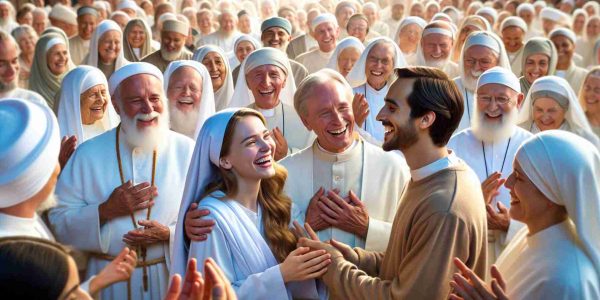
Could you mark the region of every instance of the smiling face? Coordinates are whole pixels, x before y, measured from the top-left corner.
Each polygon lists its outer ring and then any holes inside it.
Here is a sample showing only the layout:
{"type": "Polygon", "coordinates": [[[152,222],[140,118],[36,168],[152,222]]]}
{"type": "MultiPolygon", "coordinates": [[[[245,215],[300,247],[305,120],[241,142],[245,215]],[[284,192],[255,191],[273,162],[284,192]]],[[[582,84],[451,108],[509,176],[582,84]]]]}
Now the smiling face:
{"type": "Polygon", "coordinates": [[[338,56],[338,70],[344,77],[347,76],[352,69],[354,65],[359,58],[361,54],[359,50],[353,47],[348,47],[340,52],[338,56]]]}
{"type": "Polygon", "coordinates": [[[486,142],[491,142],[505,140],[511,136],[517,123],[519,113],[518,109],[521,105],[524,99],[524,95],[513,90],[505,85],[493,83],[489,83],[482,86],[477,89],[476,98],[476,107],[471,122],[472,133],[480,140],[486,142]]]}
{"type": "Polygon", "coordinates": [[[250,18],[248,14],[243,14],[239,19],[238,23],[238,27],[239,31],[246,34],[250,34],[251,32],[251,22],[250,18]]]}
{"type": "Polygon", "coordinates": [[[121,50],[121,33],[112,29],[111,31],[105,32],[100,38],[98,44],[98,54],[99,58],[103,63],[107,64],[111,64],[115,62],[121,50]]]}
{"type": "Polygon", "coordinates": [[[596,38],[600,35],[600,18],[598,17],[592,17],[588,22],[587,26],[586,27],[586,33],[588,37],[588,39],[593,41],[596,38]]]}
{"type": "Polygon", "coordinates": [[[498,65],[498,57],[496,53],[491,49],[487,47],[479,45],[475,45],[467,49],[464,54],[463,66],[464,70],[464,75],[463,82],[470,88],[474,89],[477,81],[480,75],[487,70],[498,65]]]}
{"type": "Polygon", "coordinates": [[[517,160],[515,160],[513,164],[513,172],[507,179],[505,185],[510,191],[511,200],[509,213],[511,218],[520,222],[527,224],[534,222],[538,218],[548,209],[549,200],[544,196],[524,172],[517,160]]]}
{"type": "Polygon", "coordinates": [[[86,125],[90,125],[103,118],[108,102],[108,92],[106,86],[102,84],[98,84],[83,92],[80,96],[80,102],[81,108],[80,108],[82,124],[86,125]]]}
{"type": "Polygon", "coordinates": [[[582,33],[583,30],[585,25],[586,20],[584,15],[583,14],[579,14],[574,18],[573,23],[573,31],[578,34],[582,33]]]}
{"type": "Polygon", "coordinates": [[[595,107],[597,112],[600,106],[600,76],[594,75],[590,75],[586,80],[583,87],[583,95],[584,99],[583,99],[587,109],[589,110],[595,107]]]}
{"type": "Polygon", "coordinates": [[[364,19],[356,18],[354,19],[353,19],[348,22],[347,29],[348,35],[353,36],[357,38],[362,42],[364,42],[368,32],[368,28],[369,28],[368,24],[364,19]]]}
{"type": "Polygon", "coordinates": [[[441,34],[433,33],[425,36],[421,40],[423,55],[428,66],[436,67],[441,69],[447,61],[453,46],[453,42],[451,37],[441,34]]]}
{"type": "Polygon", "coordinates": [[[221,88],[225,82],[227,72],[225,63],[220,55],[216,52],[210,52],[206,54],[201,63],[208,69],[210,75],[213,88],[215,92],[221,88]]]}
{"type": "Polygon", "coordinates": [[[551,38],[552,42],[553,42],[557,50],[558,56],[558,64],[570,64],[572,58],[575,50],[575,45],[571,40],[566,37],[561,35],[558,35],[551,38]]]}
{"type": "Polygon", "coordinates": [[[198,72],[194,68],[185,66],[179,68],[170,76],[167,91],[167,97],[169,100],[169,106],[175,106],[179,111],[188,112],[196,109],[199,107],[202,95],[202,78],[198,72]]]}
{"type": "Polygon", "coordinates": [[[132,26],[131,30],[128,32],[127,36],[127,40],[132,48],[142,48],[144,44],[146,37],[145,30],[141,27],[143,26],[136,25],[132,26]]]}
{"type": "Polygon", "coordinates": [[[85,40],[87,40],[91,39],[93,33],[96,27],[97,23],[97,17],[93,15],[89,14],[84,14],[86,15],[79,16],[77,20],[78,22],[78,33],[81,38],[85,40]]]}
{"type": "Polygon", "coordinates": [[[406,150],[419,141],[419,133],[416,124],[419,118],[411,118],[411,109],[407,100],[412,92],[415,80],[413,79],[398,79],[393,84],[389,90],[385,100],[385,104],[377,116],[377,120],[381,122],[385,130],[384,141],[382,147],[385,151],[400,150],[406,150]]]}
{"type": "Polygon", "coordinates": [[[515,53],[516,52],[523,47],[524,43],[523,43],[525,32],[520,28],[515,26],[511,26],[502,30],[502,40],[504,44],[507,51],[511,53],[515,53]]]}
{"type": "Polygon", "coordinates": [[[394,48],[391,44],[383,42],[373,46],[368,55],[366,62],[365,70],[368,84],[372,87],[377,88],[381,88],[388,81],[394,70],[394,48]]]}
{"type": "Polygon", "coordinates": [[[51,73],[57,76],[61,75],[68,70],[68,65],[69,55],[68,50],[65,44],[58,44],[50,48],[46,55],[47,62],[47,66],[51,73]]]}
{"type": "Polygon", "coordinates": [[[226,33],[231,33],[235,31],[237,23],[237,21],[234,17],[234,16],[229,13],[225,13],[221,15],[219,22],[220,26],[220,30],[226,33]]]}
{"type": "Polygon", "coordinates": [[[283,50],[287,49],[287,47],[291,38],[290,34],[282,28],[278,27],[270,27],[262,32],[261,39],[262,43],[267,47],[277,48],[278,49],[283,50]]]}
{"type": "Polygon", "coordinates": [[[238,60],[238,61],[243,62],[246,57],[252,52],[255,50],[254,44],[251,43],[253,42],[247,41],[243,41],[238,43],[236,48],[235,50],[235,54],[238,60]]]}
{"type": "Polygon", "coordinates": [[[162,31],[161,34],[161,53],[166,60],[174,60],[178,58],[182,50],[185,45],[185,43],[187,36],[180,33],[168,31],[162,31]]]}
{"type": "Polygon", "coordinates": [[[145,74],[138,74],[130,77],[122,81],[118,88],[118,97],[113,97],[113,99],[119,98],[120,103],[115,103],[115,108],[121,117],[121,119],[126,119],[134,121],[135,126],[138,130],[142,131],[148,128],[158,127],[161,121],[161,115],[164,111],[162,97],[163,97],[162,84],[159,79],[151,75],[145,74]],[[128,88],[121,88],[124,86],[128,88]]]}
{"type": "Polygon", "coordinates": [[[558,129],[562,125],[565,120],[566,111],[559,105],[557,101],[552,98],[544,97],[535,100],[533,106],[533,120],[539,129],[542,131],[554,129],[558,129]]]}
{"type": "Polygon", "coordinates": [[[526,80],[531,84],[537,79],[548,75],[549,67],[549,57],[544,54],[538,54],[534,54],[527,57],[525,62],[525,66],[523,72],[523,76],[524,74],[526,80]]]}
{"type": "Polygon", "coordinates": [[[344,6],[346,7],[341,8],[336,15],[336,17],[339,27],[345,28],[350,18],[355,12],[353,8],[349,6],[344,6]]]}
{"type": "Polygon", "coordinates": [[[524,20],[526,24],[530,25],[533,20],[534,16],[532,12],[527,10],[522,10],[518,15],[520,18],[524,20]]]}
{"type": "Polygon", "coordinates": [[[320,50],[324,52],[330,52],[334,50],[336,46],[336,42],[339,35],[339,28],[337,25],[330,22],[326,22],[319,25],[315,28],[314,33],[314,37],[317,41],[320,50]]]}
{"type": "Polygon", "coordinates": [[[0,41],[0,48],[4,49],[4,51],[0,51],[0,93],[8,92],[16,88],[17,84],[19,70],[18,53],[17,45],[10,40],[6,39],[7,40],[0,41]]]}
{"type": "Polygon", "coordinates": [[[415,24],[410,24],[403,27],[400,31],[398,39],[399,41],[399,46],[403,53],[411,53],[416,52],[417,46],[420,41],[423,29],[419,25],[415,24]]]}
{"type": "Polygon", "coordinates": [[[279,104],[279,95],[285,84],[287,76],[282,69],[274,65],[262,65],[250,70],[246,75],[246,81],[249,89],[254,97],[256,106],[262,109],[271,109],[275,107],[279,104]]]}

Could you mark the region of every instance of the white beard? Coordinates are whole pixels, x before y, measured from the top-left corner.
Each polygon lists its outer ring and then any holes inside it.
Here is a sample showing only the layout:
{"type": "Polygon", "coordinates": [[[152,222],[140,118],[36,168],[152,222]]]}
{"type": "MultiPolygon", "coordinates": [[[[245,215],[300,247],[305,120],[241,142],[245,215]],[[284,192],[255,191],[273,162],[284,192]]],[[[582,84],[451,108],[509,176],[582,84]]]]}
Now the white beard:
{"type": "Polygon", "coordinates": [[[169,130],[169,115],[167,110],[164,110],[162,114],[160,114],[155,111],[149,114],[137,114],[135,117],[131,118],[125,115],[121,116],[121,124],[125,138],[129,144],[135,147],[139,147],[146,151],[151,151],[160,146],[166,138],[169,130]],[[138,120],[148,120],[157,117],[158,126],[145,128],[142,130],[138,129],[136,125],[138,120]]]}
{"type": "Polygon", "coordinates": [[[477,87],[477,83],[479,76],[475,76],[470,73],[465,73],[463,77],[462,76],[462,81],[465,88],[469,91],[475,91],[477,87]]]}
{"type": "Polygon", "coordinates": [[[40,215],[46,211],[47,210],[56,206],[57,202],[57,200],[54,192],[54,188],[53,188],[50,194],[46,200],[45,200],[37,207],[36,212],[40,215]]]}
{"type": "Polygon", "coordinates": [[[160,51],[161,55],[162,58],[168,61],[173,61],[178,60],[183,51],[183,46],[179,51],[171,52],[170,52],[165,49],[161,47],[160,51]]]}
{"type": "Polygon", "coordinates": [[[432,59],[426,60],[426,64],[428,67],[432,67],[437,68],[443,70],[448,60],[446,57],[446,59],[442,58],[443,59],[432,59]]]}
{"type": "Polygon", "coordinates": [[[471,122],[471,128],[474,135],[477,139],[486,142],[497,142],[505,140],[512,136],[517,125],[516,125],[519,114],[518,110],[515,107],[508,112],[504,112],[499,123],[496,124],[486,121],[485,112],[479,111],[478,105],[475,105],[474,112],[471,122]]]}
{"type": "Polygon", "coordinates": [[[182,111],[175,106],[177,105],[173,105],[169,104],[170,122],[170,126],[173,131],[183,134],[193,139],[197,138],[195,135],[196,128],[199,112],[195,105],[191,111],[187,112],[182,111]]]}

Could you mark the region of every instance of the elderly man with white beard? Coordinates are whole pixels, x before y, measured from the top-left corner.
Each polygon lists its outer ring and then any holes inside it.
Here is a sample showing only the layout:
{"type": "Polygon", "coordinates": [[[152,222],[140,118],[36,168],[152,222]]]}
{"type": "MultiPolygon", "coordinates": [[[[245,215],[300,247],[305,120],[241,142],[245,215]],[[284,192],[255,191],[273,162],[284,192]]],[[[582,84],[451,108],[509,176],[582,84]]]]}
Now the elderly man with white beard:
{"type": "Polygon", "coordinates": [[[20,25],[15,21],[15,10],[11,2],[7,1],[0,1],[0,30],[3,30],[10,34],[11,31],[20,25]]]}
{"type": "Polygon", "coordinates": [[[477,31],[471,33],[467,38],[463,47],[459,62],[460,75],[454,79],[460,92],[462,93],[465,106],[465,110],[459,125],[455,132],[457,133],[471,126],[471,122],[475,105],[474,95],[479,76],[488,69],[499,66],[511,71],[510,63],[504,45],[498,36],[490,32],[477,31]]]}
{"type": "Polygon", "coordinates": [[[159,68],[161,72],[165,71],[170,62],[180,60],[192,60],[192,53],[185,48],[185,44],[187,36],[189,33],[189,26],[188,24],[178,20],[173,20],[169,19],[169,20],[164,21],[160,35],[161,43],[160,49],[148,55],[142,59],[143,62],[147,62],[152,64],[159,68]]]}
{"type": "Polygon", "coordinates": [[[198,62],[186,60],[172,62],[167,68],[164,75],[164,88],[169,104],[170,128],[174,131],[195,139],[205,120],[215,113],[215,105],[214,94],[209,73],[205,66],[198,62]]]}
{"type": "Polygon", "coordinates": [[[512,171],[511,164],[520,145],[533,135],[517,125],[519,110],[524,100],[524,96],[521,92],[519,80],[510,70],[499,67],[494,67],[486,71],[480,76],[477,84],[476,101],[471,122],[471,127],[460,132],[450,139],[448,146],[475,171],[482,183],[482,189],[487,210],[488,230],[488,265],[494,264],[502,250],[523,225],[510,219],[508,212],[510,205],[510,194],[504,183],[512,171]]]}
{"type": "Polygon", "coordinates": [[[168,130],[169,120],[163,88],[163,76],[159,69],[147,63],[137,62],[127,65],[114,72],[109,81],[109,90],[115,109],[123,122],[116,128],[102,134],[78,147],[62,172],[57,185],[58,206],[51,211],[49,217],[59,241],[73,246],[90,254],[87,271],[90,275],[96,273],[118,254],[125,245],[135,247],[141,258],[132,274],[130,284],[122,283],[116,284],[101,292],[101,299],[136,299],[162,299],[167,291],[169,256],[169,240],[174,231],[184,186],[173,183],[184,182],[193,150],[193,140],[168,130]]]}
{"type": "Polygon", "coordinates": [[[423,66],[434,67],[443,70],[451,79],[459,75],[459,68],[457,64],[451,61],[450,55],[454,46],[455,34],[450,24],[443,21],[433,21],[424,28],[421,35],[421,41],[417,48],[417,66],[423,66]]]}

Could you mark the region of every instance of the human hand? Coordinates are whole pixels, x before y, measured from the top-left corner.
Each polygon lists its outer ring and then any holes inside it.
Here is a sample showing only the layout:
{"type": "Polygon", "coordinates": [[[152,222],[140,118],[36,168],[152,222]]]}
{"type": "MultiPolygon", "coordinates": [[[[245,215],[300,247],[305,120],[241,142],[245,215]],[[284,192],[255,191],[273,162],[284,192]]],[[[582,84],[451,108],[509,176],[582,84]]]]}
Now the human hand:
{"type": "Polygon", "coordinates": [[[59,161],[61,169],[64,169],[65,166],[71,156],[74,152],[77,145],[77,138],[74,134],[73,136],[64,136],[61,141],[61,144],[59,154],[59,161]]]}
{"type": "MultiPolygon", "coordinates": [[[[205,262],[204,268],[206,284],[205,285],[205,291],[210,291],[210,294],[206,292],[205,294],[212,296],[212,300],[236,300],[237,298],[235,292],[232,287],[231,284],[221,269],[212,258],[208,258],[205,262]]],[[[210,299],[205,296],[205,299],[210,299]]]]}
{"type": "Polygon", "coordinates": [[[123,242],[124,242],[132,246],[142,246],[149,245],[161,242],[169,241],[170,235],[170,230],[167,226],[163,225],[156,221],[152,220],[139,220],[138,224],[144,227],[142,228],[138,228],[130,231],[123,236],[123,242]]]}
{"type": "Polygon", "coordinates": [[[331,226],[330,224],[325,221],[321,216],[323,213],[321,209],[319,208],[318,203],[319,199],[324,195],[324,190],[321,186],[311,199],[308,206],[306,213],[305,220],[314,230],[318,231],[322,230],[331,226]]]}
{"type": "Polygon", "coordinates": [[[275,161],[278,161],[286,157],[288,152],[288,144],[280,129],[277,127],[272,130],[272,132],[273,138],[276,146],[274,156],[275,161]]]}
{"type": "Polygon", "coordinates": [[[98,273],[91,281],[89,287],[89,291],[92,295],[105,288],[117,282],[128,280],[135,269],[137,262],[137,256],[135,251],[125,247],[114,260],[113,260],[98,273]]]}
{"type": "Polygon", "coordinates": [[[462,299],[467,300],[508,300],[505,290],[506,288],[505,283],[498,269],[494,265],[492,268],[492,284],[491,288],[458,258],[454,258],[453,262],[458,268],[460,273],[455,273],[451,282],[452,292],[449,299],[456,300],[462,299]]]}
{"type": "Polygon", "coordinates": [[[367,101],[365,95],[358,93],[354,95],[352,105],[353,112],[355,120],[355,123],[359,126],[357,127],[362,127],[369,113],[369,106],[367,101]]]}
{"type": "Polygon", "coordinates": [[[178,273],[171,277],[171,283],[164,300],[236,300],[237,298],[230,283],[216,263],[210,258],[206,260],[204,265],[205,277],[203,279],[201,273],[197,271],[197,260],[193,258],[189,260],[183,284],[181,287],[181,277],[178,273]]]}
{"type": "Polygon", "coordinates": [[[202,241],[206,240],[208,235],[212,232],[213,227],[215,224],[214,220],[210,219],[204,219],[201,217],[207,216],[211,212],[205,209],[199,210],[197,209],[198,205],[197,203],[192,203],[186,213],[184,220],[184,227],[187,238],[192,241],[202,241]]]}
{"type": "Polygon", "coordinates": [[[498,212],[494,210],[491,204],[486,204],[487,216],[487,222],[489,230],[498,230],[506,232],[508,231],[510,223],[510,215],[507,208],[500,202],[497,202],[498,212]]]}
{"type": "Polygon", "coordinates": [[[307,247],[299,247],[290,253],[280,265],[281,274],[285,283],[296,281],[300,281],[317,278],[323,275],[327,271],[327,267],[331,262],[331,255],[324,250],[312,250],[307,247]]]}
{"type": "Polygon", "coordinates": [[[99,206],[99,213],[101,223],[114,218],[126,215],[129,215],[139,210],[146,209],[154,205],[153,198],[159,195],[156,187],[147,182],[140,183],[134,186],[130,180],[118,187],[116,187],[109,197],[110,198],[99,206]]]}
{"type": "Polygon", "coordinates": [[[350,190],[347,200],[351,203],[349,203],[338,194],[332,191],[328,191],[327,196],[321,196],[319,200],[318,205],[322,212],[321,218],[331,225],[344,231],[349,232],[364,238],[367,236],[369,221],[369,216],[366,208],[361,200],[350,190]]]}
{"type": "Polygon", "coordinates": [[[499,195],[499,190],[506,181],[506,179],[501,178],[501,172],[493,172],[487,179],[482,182],[481,186],[484,198],[486,204],[490,204],[495,197],[499,195]]]}
{"type": "Polygon", "coordinates": [[[350,262],[355,265],[358,265],[359,261],[359,258],[357,252],[349,246],[333,239],[332,238],[329,242],[331,245],[341,252],[345,260],[349,261],[350,262]]]}

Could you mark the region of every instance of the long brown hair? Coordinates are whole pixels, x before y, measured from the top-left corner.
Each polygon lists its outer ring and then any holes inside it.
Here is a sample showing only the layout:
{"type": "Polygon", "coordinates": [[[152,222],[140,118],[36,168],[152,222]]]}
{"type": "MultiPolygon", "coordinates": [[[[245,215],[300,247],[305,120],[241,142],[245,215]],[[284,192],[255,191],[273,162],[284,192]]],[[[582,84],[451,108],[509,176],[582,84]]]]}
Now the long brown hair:
{"type": "MultiPolygon", "coordinates": [[[[296,238],[290,230],[289,225],[291,218],[291,200],[283,191],[284,185],[287,178],[287,170],[278,164],[274,162],[275,175],[270,178],[261,180],[260,187],[257,199],[262,208],[262,220],[268,245],[279,262],[284,261],[288,254],[296,248],[296,238]]],[[[230,120],[227,125],[221,150],[220,157],[228,155],[231,146],[235,128],[241,119],[251,116],[259,118],[266,125],[266,122],[263,116],[255,110],[245,108],[237,111],[230,120]]],[[[224,192],[227,197],[233,197],[238,191],[238,186],[235,176],[231,170],[227,170],[219,167],[220,175],[219,179],[210,183],[207,187],[203,197],[219,190],[224,192]]]]}

